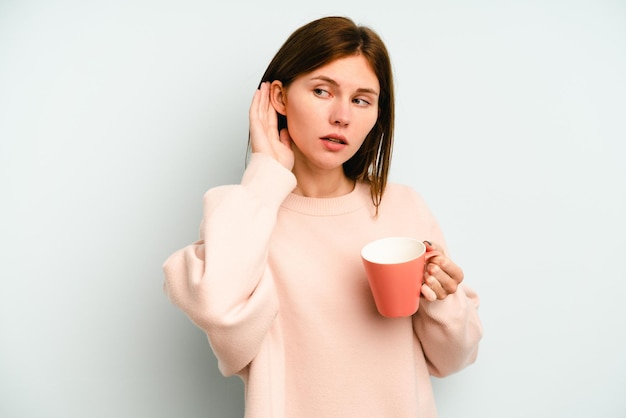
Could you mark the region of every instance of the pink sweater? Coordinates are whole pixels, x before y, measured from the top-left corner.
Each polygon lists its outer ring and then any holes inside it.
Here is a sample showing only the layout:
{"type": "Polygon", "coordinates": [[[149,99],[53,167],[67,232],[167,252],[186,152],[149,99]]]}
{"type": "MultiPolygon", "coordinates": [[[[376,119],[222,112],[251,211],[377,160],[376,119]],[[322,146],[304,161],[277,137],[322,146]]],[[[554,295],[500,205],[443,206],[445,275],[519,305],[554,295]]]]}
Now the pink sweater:
{"type": "Polygon", "coordinates": [[[291,193],[297,183],[293,174],[266,155],[253,154],[240,185],[221,186],[210,190],[204,196],[204,214],[199,241],[172,254],[164,264],[165,290],[172,302],[183,310],[198,327],[205,331],[224,376],[238,374],[245,382],[246,418],[321,418],[354,417],[397,418],[436,417],[430,374],[441,377],[460,370],[475,360],[482,329],[477,313],[478,297],[463,283],[456,293],[441,301],[429,302],[422,298],[418,312],[413,317],[389,319],[377,313],[360,258],[360,249],[368,242],[381,237],[401,235],[444,244],[443,236],[435,220],[418,194],[406,186],[389,183],[376,218],[367,185],[359,183],[349,195],[326,199],[307,198],[291,193]]]}

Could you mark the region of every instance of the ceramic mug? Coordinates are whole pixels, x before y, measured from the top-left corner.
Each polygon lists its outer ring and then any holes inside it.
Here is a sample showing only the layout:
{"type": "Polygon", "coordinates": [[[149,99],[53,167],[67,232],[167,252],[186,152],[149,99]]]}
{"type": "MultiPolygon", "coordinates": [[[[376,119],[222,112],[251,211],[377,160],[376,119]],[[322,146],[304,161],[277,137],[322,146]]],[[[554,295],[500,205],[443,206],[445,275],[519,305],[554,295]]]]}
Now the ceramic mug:
{"type": "Polygon", "coordinates": [[[374,241],[364,246],[360,253],[377,309],[381,315],[392,318],[412,316],[419,307],[420,296],[426,260],[441,253],[434,251],[427,251],[424,243],[416,239],[408,237],[390,237],[374,241]]]}

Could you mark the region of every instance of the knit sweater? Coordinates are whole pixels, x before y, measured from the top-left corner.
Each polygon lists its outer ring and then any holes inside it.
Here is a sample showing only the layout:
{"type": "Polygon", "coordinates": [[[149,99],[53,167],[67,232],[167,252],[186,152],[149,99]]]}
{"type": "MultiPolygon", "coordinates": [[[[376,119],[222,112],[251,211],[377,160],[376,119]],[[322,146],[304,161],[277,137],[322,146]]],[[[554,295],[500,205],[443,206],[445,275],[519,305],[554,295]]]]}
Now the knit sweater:
{"type": "Polygon", "coordinates": [[[345,418],[424,418],[437,416],[430,376],[442,377],[460,370],[475,361],[482,329],[478,314],[478,297],[464,282],[454,294],[442,300],[430,302],[422,298],[417,314],[406,318],[385,318],[377,312],[360,257],[360,249],[371,240],[391,236],[408,236],[445,245],[441,230],[421,197],[408,186],[388,183],[376,216],[368,185],[359,182],[350,194],[334,198],[309,198],[291,193],[296,184],[295,176],[267,155],[253,154],[240,184],[213,188],[204,195],[204,214],[200,230],[200,240],[175,252],[164,262],[165,290],[172,302],[183,310],[196,325],[204,331],[217,358],[220,371],[226,376],[238,374],[245,383],[245,418],[345,418]]]}

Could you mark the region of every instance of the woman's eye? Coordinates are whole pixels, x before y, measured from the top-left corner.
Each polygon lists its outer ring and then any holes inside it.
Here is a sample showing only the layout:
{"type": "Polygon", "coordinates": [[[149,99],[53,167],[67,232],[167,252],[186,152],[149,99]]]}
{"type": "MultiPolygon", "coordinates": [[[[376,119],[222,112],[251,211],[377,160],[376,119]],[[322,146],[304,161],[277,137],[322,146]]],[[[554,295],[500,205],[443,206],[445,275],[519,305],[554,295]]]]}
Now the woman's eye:
{"type": "Polygon", "coordinates": [[[313,90],[315,95],[322,97],[327,97],[329,96],[329,92],[325,90],[320,88],[317,88],[313,90]]]}
{"type": "Polygon", "coordinates": [[[352,101],[356,104],[360,106],[364,106],[371,105],[369,104],[371,103],[366,100],[360,98],[356,98],[352,101]]]}

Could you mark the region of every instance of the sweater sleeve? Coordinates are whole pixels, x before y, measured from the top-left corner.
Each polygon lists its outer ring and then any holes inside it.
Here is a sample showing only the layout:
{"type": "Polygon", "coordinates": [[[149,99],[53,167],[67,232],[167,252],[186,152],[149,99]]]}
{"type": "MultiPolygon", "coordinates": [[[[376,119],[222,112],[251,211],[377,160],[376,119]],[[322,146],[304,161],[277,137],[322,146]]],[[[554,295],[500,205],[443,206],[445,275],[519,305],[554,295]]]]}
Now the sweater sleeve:
{"type": "MultiPolygon", "coordinates": [[[[431,376],[443,377],[459,371],[474,362],[477,357],[479,344],[483,333],[482,324],[478,315],[479,299],[477,293],[463,282],[454,294],[449,295],[443,300],[429,301],[422,298],[417,312],[413,318],[413,328],[422,347],[431,376]]],[[[420,196],[416,195],[419,211],[428,226],[429,231],[427,239],[442,246],[447,254],[445,238],[435,218],[420,196]]]]}
{"type": "Polygon", "coordinates": [[[270,239],[280,205],[297,184],[294,175],[270,157],[254,153],[239,185],[223,186],[209,190],[204,197],[204,211],[200,231],[200,240],[173,253],[163,264],[165,278],[164,290],[172,302],[184,311],[193,322],[207,334],[211,346],[217,358],[220,371],[227,377],[242,370],[254,358],[278,311],[278,302],[273,280],[267,268],[267,259],[270,239]]]}
{"type": "Polygon", "coordinates": [[[421,343],[430,373],[437,377],[443,377],[459,371],[474,362],[477,356],[479,342],[482,336],[482,326],[478,316],[479,299],[476,293],[470,288],[462,284],[455,293],[442,300],[430,302],[424,299],[420,300],[420,306],[413,319],[415,331],[421,343]]]}

